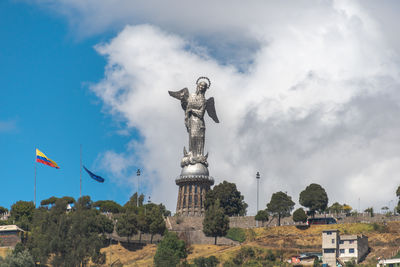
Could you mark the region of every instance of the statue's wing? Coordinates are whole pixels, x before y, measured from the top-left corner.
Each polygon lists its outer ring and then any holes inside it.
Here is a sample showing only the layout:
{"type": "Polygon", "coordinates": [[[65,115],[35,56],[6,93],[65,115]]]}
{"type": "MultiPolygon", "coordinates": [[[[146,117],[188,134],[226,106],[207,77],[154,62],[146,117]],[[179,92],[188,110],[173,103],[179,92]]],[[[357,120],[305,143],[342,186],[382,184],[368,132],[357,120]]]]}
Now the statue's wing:
{"type": "Polygon", "coordinates": [[[212,97],[208,99],[207,98],[206,105],[206,109],[209,116],[217,123],[219,123],[219,121],[216,113],[215,106],[214,98],[212,97]]]}
{"type": "Polygon", "coordinates": [[[168,91],[169,95],[180,100],[183,109],[186,110],[189,94],[189,92],[187,88],[184,88],[178,91],[168,91]]]}

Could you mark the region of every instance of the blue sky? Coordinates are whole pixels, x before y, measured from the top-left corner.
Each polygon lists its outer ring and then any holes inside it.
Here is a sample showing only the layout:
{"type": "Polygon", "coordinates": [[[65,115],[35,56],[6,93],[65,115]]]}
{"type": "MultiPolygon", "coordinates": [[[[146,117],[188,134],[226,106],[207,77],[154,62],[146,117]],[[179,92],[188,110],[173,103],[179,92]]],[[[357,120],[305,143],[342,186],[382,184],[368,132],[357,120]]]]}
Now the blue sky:
{"type": "Polygon", "coordinates": [[[318,183],[326,189],[330,204],[337,202],[350,204],[354,209],[363,210],[371,206],[378,210],[385,206],[392,208],[397,203],[396,190],[400,183],[400,115],[400,38],[398,34],[400,3],[394,0],[387,0],[384,5],[372,0],[347,1],[337,0],[272,1],[204,0],[199,7],[198,2],[177,0],[166,1],[156,0],[139,1],[125,0],[8,0],[0,2],[0,83],[1,89],[0,108],[1,182],[6,190],[2,190],[0,205],[8,207],[17,200],[33,200],[34,152],[37,147],[61,166],[59,170],[38,164],[38,201],[51,196],[79,196],[79,145],[83,144],[83,161],[90,170],[106,178],[104,185],[97,183],[84,174],[83,193],[91,196],[93,200],[112,199],[122,204],[136,191],[136,169],[142,168],[141,190],[155,202],[161,202],[174,212],[178,188],[174,181],[179,174],[183,147],[188,145],[180,104],[166,92],[187,87],[193,92],[196,79],[201,76],[208,76],[213,84],[205,97],[214,97],[220,123],[216,124],[206,117],[206,138],[205,151],[209,153],[209,169],[217,184],[225,180],[235,183],[249,205],[248,214],[256,213],[256,172],[260,172],[260,207],[265,207],[274,191],[288,192],[298,207],[299,193],[311,183],[318,183]]]}
{"type": "Polygon", "coordinates": [[[125,141],[128,137],[115,134],[119,127],[118,122],[112,120],[110,116],[102,112],[102,106],[94,94],[88,90],[89,84],[99,81],[103,76],[105,61],[92,47],[102,40],[103,36],[77,40],[70,31],[65,20],[53,16],[36,6],[10,1],[0,1],[0,35],[2,36],[0,44],[0,74],[1,93],[0,142],[2,149],[0,175],[2,182],[1,206],[9,207],[18,200],[33,201],[35,147],[39,149],[60,165],[59,170],[37,163],[37,201],[53,196],[68,196],[79,197],[80,159],[80,143],[83,147],[83,162],[92,171],[107,178],[103,185],[90,179],[87,174],[83,172],[83,194],[91,196],[93,200],[111,199],[124,204],[131,194],[131,187],[119,187],[110,182],[107,175],[99,171],[96,162],[100,153],[109,149],[121,150],[125,141]]]}

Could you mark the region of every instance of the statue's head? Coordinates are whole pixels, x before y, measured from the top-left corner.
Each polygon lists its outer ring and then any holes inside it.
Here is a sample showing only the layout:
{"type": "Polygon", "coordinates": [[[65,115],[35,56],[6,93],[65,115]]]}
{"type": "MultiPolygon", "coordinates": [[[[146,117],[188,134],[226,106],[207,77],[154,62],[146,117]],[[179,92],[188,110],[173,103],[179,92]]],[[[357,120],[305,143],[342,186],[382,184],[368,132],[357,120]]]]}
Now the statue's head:
{"type": "Polygon", "coordinates": [[[206,77],[200,77],[196,82],[197,86],[196,93],[205,93],[205,91],[209,88],[211,84],[210,80],[206,77]]]}

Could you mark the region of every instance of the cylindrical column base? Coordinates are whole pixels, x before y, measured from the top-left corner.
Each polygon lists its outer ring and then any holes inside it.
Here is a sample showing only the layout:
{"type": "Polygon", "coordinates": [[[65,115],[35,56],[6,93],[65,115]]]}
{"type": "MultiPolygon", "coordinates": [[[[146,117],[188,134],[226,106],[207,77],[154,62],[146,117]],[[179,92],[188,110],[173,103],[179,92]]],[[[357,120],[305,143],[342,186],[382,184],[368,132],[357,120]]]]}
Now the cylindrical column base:
{"type": "Polygon", "coordinates": [[[200,216],[204,215],[205,209],[204,205],[205,201],[205,196],[207,192],[214,183],[213,178],[208,176],[194,177],[196,176],[186,177],[182,175],[176,179],[176,183],[179,187],[177,203],[176,213],[186,216],[200,216]]]}

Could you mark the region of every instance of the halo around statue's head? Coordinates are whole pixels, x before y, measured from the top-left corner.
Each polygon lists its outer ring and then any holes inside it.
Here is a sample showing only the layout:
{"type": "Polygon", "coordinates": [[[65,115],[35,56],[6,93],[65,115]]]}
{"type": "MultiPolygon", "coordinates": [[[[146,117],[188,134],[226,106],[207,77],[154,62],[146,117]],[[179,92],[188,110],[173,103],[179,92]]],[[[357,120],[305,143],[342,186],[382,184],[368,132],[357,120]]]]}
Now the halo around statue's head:
{"type": "Polygon", "coordinates": [[[207,85],[207,89],[209,89],[211,85],[211,83],[208,77],[199,77],[196,82],[196,85],[199,85],[199,82],[204,81],[202,80],[206,81],[207,85]]]}

